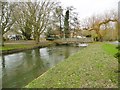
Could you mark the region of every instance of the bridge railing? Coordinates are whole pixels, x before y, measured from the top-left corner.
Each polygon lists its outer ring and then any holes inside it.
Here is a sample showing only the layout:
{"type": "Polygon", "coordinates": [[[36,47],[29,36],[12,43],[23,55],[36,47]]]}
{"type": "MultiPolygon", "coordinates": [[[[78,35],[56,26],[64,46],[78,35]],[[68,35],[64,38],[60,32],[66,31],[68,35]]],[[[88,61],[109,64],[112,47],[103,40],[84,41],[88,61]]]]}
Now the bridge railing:
{"type": "Polygon", "coordinates": [[[70,43],[75,42],[87,42],[85,43],[89,42],[87,43],[92,42],[93,42],[93,39],[91,38],[61,38],[63,39],[59,39],[64,42],[70,42],[68,43],[72,42],[70,43]]]}

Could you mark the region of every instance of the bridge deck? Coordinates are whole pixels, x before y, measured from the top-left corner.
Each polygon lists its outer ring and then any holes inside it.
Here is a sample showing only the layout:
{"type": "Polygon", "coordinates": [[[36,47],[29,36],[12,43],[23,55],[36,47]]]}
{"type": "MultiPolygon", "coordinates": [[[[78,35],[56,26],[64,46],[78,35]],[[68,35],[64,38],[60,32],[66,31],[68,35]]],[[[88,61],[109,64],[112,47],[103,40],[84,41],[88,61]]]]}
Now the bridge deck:
{"type": "Polygon", "coordinates": [[[64,38],[56,40],[57,44],[73,44],[76,43],[74,44],[83,43],[88,43],[93,42],[93,39],[91,38],[64,38]]]}

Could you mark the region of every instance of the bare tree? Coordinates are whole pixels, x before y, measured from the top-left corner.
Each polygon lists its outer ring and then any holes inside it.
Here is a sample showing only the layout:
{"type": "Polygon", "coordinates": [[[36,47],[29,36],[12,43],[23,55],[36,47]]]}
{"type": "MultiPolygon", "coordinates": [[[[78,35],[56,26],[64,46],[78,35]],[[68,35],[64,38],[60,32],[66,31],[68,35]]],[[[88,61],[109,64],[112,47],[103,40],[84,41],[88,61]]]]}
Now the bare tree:
{"type": "Polygon", "coordinates": [[[30,3],[28,2],[29,3],[23,2],[19,2],[18,4],[17,2],[17,6],[18,7],[14,8],[13,13],[14,18],[16,22],[16,24],[19,28],[22,34],[25,38],[25,39],[30,40],[31,38],[30,39],[32,32],[32,27],[31,18],[32,18],[29,11],[27,3],[28,4],[30,3]]]}
{"type": "Polygon", "coordinates": [[[35,38],[34,39],[36,42],[37,44],[39,41],[40,35],[44,32],[49,25],[53,14],[52,14],[55,10],[57,6],[57,2],[50,0],[41,0],[43,1],[29,2],[19,3],[17,8],[16,9],[14,13],[15,20],[17,21],[18,26],[19,26],[22,33],[27,39],[30,39],[31,35],[35,38]]]}
{"type": "Polygon", "coordinates": [[[45,31],[49,23],[49,22],[51,19],[52,12],[55,10],[56,6],[56,2],[51,1],[47,0],[45,0],[43,1],[37,2],[29,4],[28,4],[31,17],[32,17],[31,20],[32,25],[33,29],[33,34],[35,39],[37,43],[39,42],[39,38],[41,34],[45,31]]]}
{"type": "Polygon", "coordinates": [[[63,10],[61,6],[58,6],[56,9],[56,10],[55,14],[57,18],[56,19],[58,18],[59,26],[60,33],[60,37],[64,37],[61,35],[63,35],[62,28],[63,14],[63,10]]]}
{"type": "Polygon", "coordinates": [[[105,15],[98,16],[100,15],[93,16],[90,18],[89,19],[87,22],[86,26],[88,27],[86,29],[90,31],[95,30],[96,34],[98,35],[99,41],[102,41],[103,40],[102,36],[100,32],[100,28],[101,26],[109,23],[110,22],[114,22],[118,23],[118,18],[116,12],[110,11],[110,13],[106,13],[105,15]]]}
{"type": "Polygon", "coordinates": [[[0,18],[0,23],[1,31],[0,31],[2,34],[2,41],[1,45],[4,46],[4,42],[3,35],[10,30],[15,22],[13,19],[12,15],[12,11],[15,5],[11,3],[5,2],[0,2],[1,6],[1,11],[2,13],[0,17],[1,19],[0,18]]]}

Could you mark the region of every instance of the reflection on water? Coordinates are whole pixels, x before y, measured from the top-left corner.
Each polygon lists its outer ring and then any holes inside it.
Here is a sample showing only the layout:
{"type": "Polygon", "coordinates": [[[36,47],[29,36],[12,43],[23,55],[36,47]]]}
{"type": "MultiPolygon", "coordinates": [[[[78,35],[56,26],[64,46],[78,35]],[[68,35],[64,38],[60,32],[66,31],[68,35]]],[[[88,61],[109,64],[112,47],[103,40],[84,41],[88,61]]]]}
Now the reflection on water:
{"type": "Polygon", "coordinates": [[[2,67],[2,81],[3,88],[13,88],[17,87],[18,88],[23,87],[36,78],[42,74],[50,68],[54,66],[58,63],[66,58],[71,55],[77,52],[77,51],[81,49],[80,47],[61,46],[53,46],[55,47],[50,47],[38,49],[30,50],[23,52],[18,53],[9,55],[6,55],[2,57],[2,60],[0,60],[0,63],[2,67]]]}

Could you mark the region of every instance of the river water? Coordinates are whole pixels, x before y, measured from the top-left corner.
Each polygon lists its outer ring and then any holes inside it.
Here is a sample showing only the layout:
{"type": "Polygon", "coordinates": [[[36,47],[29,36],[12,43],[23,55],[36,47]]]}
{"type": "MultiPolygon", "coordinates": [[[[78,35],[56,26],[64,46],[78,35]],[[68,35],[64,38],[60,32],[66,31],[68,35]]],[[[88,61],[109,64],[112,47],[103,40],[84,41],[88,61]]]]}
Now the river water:
{"type": "Polygon", "coordinates": [[[71,55],[82,49],[81,47],[64,46],[54,46],[52,47],[41,48],[39,49],[29,50],[22,52],[17,53],[3,56],[2,59],[1,61],[0,59],[0,64],[2,68],[2,87],[5,88],[19,88],[23,87],[36,78],[45,72],[49,69],[57,64],[67,58],[71,55]]]}

